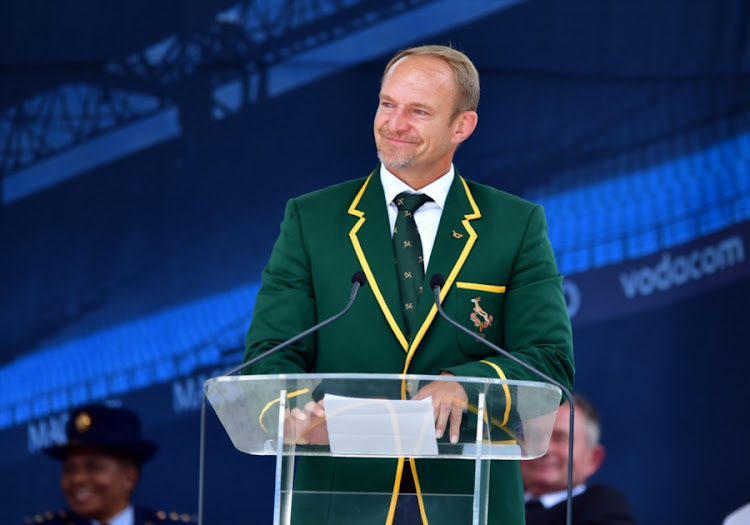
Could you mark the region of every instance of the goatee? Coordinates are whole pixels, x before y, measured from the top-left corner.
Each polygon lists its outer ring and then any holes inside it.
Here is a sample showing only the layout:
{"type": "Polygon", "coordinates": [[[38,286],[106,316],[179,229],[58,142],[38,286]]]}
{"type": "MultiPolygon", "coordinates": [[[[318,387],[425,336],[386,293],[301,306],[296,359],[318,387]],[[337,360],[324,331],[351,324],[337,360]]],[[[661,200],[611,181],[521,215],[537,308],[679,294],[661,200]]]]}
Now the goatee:
{"type": "Polygon", "coordinates": [[[378,158],[381,163],[389,169],[402,169],[408,167],[413,163],[414,159],[413,155],[389,156],[384,153],[378,148],[378,158]]]}

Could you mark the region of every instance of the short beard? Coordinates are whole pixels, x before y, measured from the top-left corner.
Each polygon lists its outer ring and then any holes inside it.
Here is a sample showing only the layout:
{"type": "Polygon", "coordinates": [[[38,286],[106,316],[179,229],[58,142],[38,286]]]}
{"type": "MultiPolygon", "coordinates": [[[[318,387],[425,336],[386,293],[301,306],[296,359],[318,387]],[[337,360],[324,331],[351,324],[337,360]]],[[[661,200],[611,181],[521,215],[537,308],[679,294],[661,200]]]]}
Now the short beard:
{"type": "Polygon", "coordinates": [[[380,150],[377,151],[379,160],[387,169],[402,169],[410,166],[414,161],[414,155],[406,155],[399,157],[395,158],[393,157],[387,158],[384,153],[380,150]]]}

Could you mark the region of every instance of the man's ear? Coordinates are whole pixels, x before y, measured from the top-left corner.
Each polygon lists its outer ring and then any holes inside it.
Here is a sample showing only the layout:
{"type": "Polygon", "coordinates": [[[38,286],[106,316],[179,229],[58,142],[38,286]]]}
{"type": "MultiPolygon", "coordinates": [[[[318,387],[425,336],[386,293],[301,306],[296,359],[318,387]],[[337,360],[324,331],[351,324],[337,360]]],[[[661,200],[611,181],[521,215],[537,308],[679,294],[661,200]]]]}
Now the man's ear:
{"type": "Polygon", "coordinates": [[[478,122],[478,114],[474,111],[462,111],[456,118],[455,127],[452,140],[452,143],[459,144],[468,138],[472,134],[476,127],[478,122]]]}
{"type": "Polygon", "coordinates": [[[590,460],[588,477],[592,475],[597,471],[598,471],[602,464],[606,455],[605,451],[605,447],[601,444],[597,444],[589,450],[590,456],[590,460]]]}

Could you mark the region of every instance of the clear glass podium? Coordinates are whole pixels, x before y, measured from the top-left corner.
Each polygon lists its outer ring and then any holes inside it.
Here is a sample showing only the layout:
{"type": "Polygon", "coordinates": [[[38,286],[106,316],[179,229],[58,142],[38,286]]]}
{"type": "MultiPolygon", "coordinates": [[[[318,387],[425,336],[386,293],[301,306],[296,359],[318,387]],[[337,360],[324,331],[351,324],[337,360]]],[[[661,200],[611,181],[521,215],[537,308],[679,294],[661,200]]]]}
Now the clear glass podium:
{"type": "Polygon", "coordinates": [[[471,494],[420,494],[425,506],[443,516],[455,516],[454,523],[486,525],[489,488],[489,465],[492,460],[533,459],[546,453],[562,392],[557,386],[541,382],[443,376],[390,374],[283,374],[279,375],[220,376],[205,381],[204,392],[233,444],[239,451],[256,455],[275,455],[274,525],[291,524],[293,511],[296,517],[336,497],[340,523],[364,523],[362,516],[386,511],[395,497],[392,489],[381,492],[321,492],[294,488],[295,457],[302,456],[369,458],[435,458],[455,460],[473,460],[474,484],[471,494]],[[431,399],[413,400],[413,396],[426,385],[439,381],[458,382],[467,395],[458,440],[451,444],[447,428],[444,436],[436,438],[431,399]],[[298,419],[299,411],[313,403],[323,405],[322,416],[298,419]]]}

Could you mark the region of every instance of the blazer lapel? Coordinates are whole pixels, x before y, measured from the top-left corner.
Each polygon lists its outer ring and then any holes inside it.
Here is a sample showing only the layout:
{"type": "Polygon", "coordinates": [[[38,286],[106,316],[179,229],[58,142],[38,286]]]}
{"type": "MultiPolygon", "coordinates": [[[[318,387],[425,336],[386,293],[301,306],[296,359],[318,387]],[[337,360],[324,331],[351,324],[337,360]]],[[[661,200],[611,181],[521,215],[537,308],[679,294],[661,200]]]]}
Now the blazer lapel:
{"type": "Polygon", "coordinates": [[[429,287],[429,280],[433,274],[441,274],[446,281],[444,290],[451,286],[457,274],[476,241],[477,234],[471,226],[471,220],[480,219],[481,215],[463,178],[457,175],[450,189],[442,215],[426,274],[425,285],[429,287]]]}
{"type": "Polygon", "coordinates": [[[433,298],[434,293],[429,284],[433,275],[440,274],[445,280],[440,297],[441,303],[451,287],[476,241],[477,235],[471,225],[471,221],[481,218],[481,214],[464,179],[456,174],[443,210],[435,241],[423,285],[423,291],[417,312],[417,322],[421,324],[412,344],[407,362],[407,368],[413,352],[419,344],[437,313],[433,298]]]}
{"type": "Polygon", "coordinates": [[[379,305],[391,328],[405,351],[408,349],[408,342],[404,336],[405,328],[403,318],[400,311],[400,294],[397,281],[389,223],[382,185],[376,171],[368,177],[347,212],[359,218],[350,232],[349,236],[359,261],[379,305]]]}

